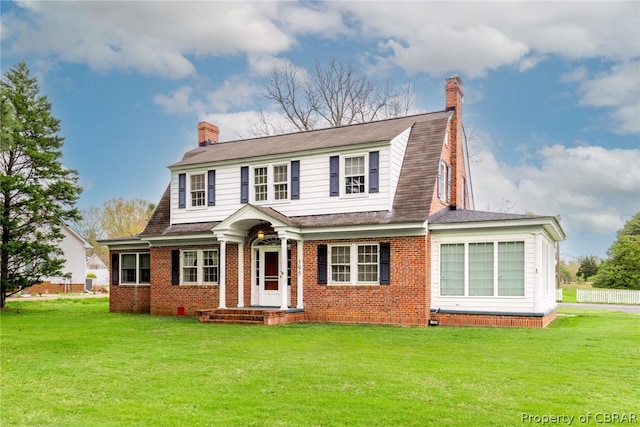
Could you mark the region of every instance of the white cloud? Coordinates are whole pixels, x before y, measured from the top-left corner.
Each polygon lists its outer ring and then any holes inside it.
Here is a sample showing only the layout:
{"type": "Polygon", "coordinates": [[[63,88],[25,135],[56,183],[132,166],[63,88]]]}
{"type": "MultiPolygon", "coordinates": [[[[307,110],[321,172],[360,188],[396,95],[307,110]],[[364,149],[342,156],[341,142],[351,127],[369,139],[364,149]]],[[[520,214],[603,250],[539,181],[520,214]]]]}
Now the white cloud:
{"type": "Polygon", "coordinates": [[[375,8],[370,2],[331,2],[330,6],[348,16],[351,23],[359,29],[361,37],[387,41],[382,45],[389,48],[394,61],[408,71],[422,71],[434,74],[460,72],[472,76],[482,75],[488,71],[503,66],[515,66],[524,71],[546,57],[553,55],[573,60],[594,57],[617,61],[629,60],[640,55],[640,3],[634,2],[400,2],[375,3],[375,8]]]}
{"type": "Polygon", "coordinates": [[[205,109],[204,103],[192,98],[193,88],[189,86],[182,86],[169,95],[159,94],[154,97],[154,102],[162,107],[165,112],[172,114],[199,113],[205,109]]]}
{"type": "Polygon", "coordinates": [[[69,62],[84,63],[97,70],[121,69],[173,78],[180,78],[195,74],[196,70],[189,57],[196,57],[253,52],[262,53],[276,53],[288,49],[294,41],[291,37],[277,28],[273,21],[278,14],[279,5],[275,3],[187,2],[21,2],[22,13],[3,15],[3,42],[13,54],[35,53],[51,54],[69,62]]]}
{"type": "MultiPolygon", "coordinates": [[[[517,212],[532,212],[545,215],[561,215],[563,226],[569,237],[581,235],[607,235],[601,238],[612,243],[614,233],[623,226],[625,221],[640,210],[640,153],[640,149],[609,149],[599,146],[581,146],[569,147],[562,145],[544,146],[528,163],[512,166],[498,161],[485,141],[480,141],[471,168],[477,209],[481,210],[501,204],[506,200],[510,201],[517,212]]],[[[579,247],[572,250],[580,256],[579,247]]],[[[599,255],[604,255],[604,247],[599,255]]]]}
{"type": "Polygon", "coordinates": [[[630,61],[612,67],[608,72],[599,74],[592,78],[584,78],[580,84],[579,89],[581,95],[580,104],[585,106],[604,107],[613,109],[608,115],[612,125],[609,127],[617,133],[640,133],[640,61],[630,61]]]}

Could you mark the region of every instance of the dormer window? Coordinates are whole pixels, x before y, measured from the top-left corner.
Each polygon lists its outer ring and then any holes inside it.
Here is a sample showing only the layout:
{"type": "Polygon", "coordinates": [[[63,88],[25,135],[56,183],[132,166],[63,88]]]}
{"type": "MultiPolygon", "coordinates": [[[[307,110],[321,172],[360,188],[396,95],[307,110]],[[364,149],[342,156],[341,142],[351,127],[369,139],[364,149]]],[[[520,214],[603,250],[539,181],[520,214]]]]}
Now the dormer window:
{"type": "Polygon", "coordinates": [[[254,196],[256,202],[267,201],[268,197],[268,171],[267,167],[255,167],[254,170],[254,196]]]}
{"type": "Polygon", "coordinates": [[[191,174],[190,177],[190,183],[191,207],[198,207],[205,206],[205,174],[191,174]]]}
{"type": "Polygon", "coordinates": [[[285,163],[285,165],[280,165],[274,166],[274,196],[275,200],[288,200],[288,167],[285,163]]]}
{"type": "Polygon", "coordinates": [[[359,156],[355,157],[344,157],[345,183],[345,194],[362,194],[366,192],[365,181],[365,156],[359,156]]]}
{"type": "Polygon", "coordinates": [[[281,201],[285,201],[289,200],[289,164],[282,164],[280,165],[274,165],[253,167],[253,197],[255,202],[281,201]]]}

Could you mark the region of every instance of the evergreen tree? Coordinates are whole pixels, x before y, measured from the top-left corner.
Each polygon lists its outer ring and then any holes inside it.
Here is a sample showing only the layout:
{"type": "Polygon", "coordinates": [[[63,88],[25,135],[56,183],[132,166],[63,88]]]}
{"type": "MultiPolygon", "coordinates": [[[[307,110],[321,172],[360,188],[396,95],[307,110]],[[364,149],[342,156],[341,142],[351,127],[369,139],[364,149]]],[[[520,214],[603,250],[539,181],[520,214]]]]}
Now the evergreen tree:
{"type": "Polygon", "coordinates": [[[587,281],[598,272],[598,257],[591,255],[593,256],[586,256],[578,258],[579,268],[576,274],[577,276],[582,278],[583,281],[587,281]]]}
{"type": "Polygon", "coordinates": [[[30,76],[30,71],[23,61],[4,73],[0,86],[0,208],[1,212],[0,225],[1,240],[0,247],[0,275],[1,295],[0,306],[4,307],[6,297],[22,289],[40,282],[43,277],[61,275],[64,262],[59,244],[63,237],[61,226],[67,222],[78,220],[80,216],[75,204],[81,192],[76,171],[66,169],[61,163],[63,138],[58,135],[61,121],[51,116],[51,106],[46,97],[39,94],[37,79],[30,76]]]}
{"type": "Polygon", "coordinates": [[[598,272],[592,279],[594,286],[600,288],[612,288],[640,290],[640,211],[632,219],[627,222],[617,235],[617,239],[612,245],[608,251],[608,258],[602,262],[599,267],[598,272]]]}

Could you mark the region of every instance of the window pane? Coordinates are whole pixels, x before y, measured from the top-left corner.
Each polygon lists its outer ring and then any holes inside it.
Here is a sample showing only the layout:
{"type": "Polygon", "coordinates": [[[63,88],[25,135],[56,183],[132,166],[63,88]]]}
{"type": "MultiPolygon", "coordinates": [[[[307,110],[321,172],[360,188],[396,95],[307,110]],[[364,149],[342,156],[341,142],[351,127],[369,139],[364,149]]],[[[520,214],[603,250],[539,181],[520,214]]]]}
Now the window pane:
{"type": "Polygon", "coordinates": [[[136,274],[136,262],[137,254],[121,254],[121,283],[133,284],[137,283],[136,274]]]}
{"type": "Polygon", "coordinates": [[[284,200],[288,199],[288,165],[281,165],[279,166],[274,166],[274,196],[276,200],[284,200]]]}
{"type": "Polygon", "coordinates": [[[365,192],[365,160],[363,156],[357,157],[345,158],[345,194],[357,194],[365,192]]]}
{"type": "Polygon", "coordinates": [[[378,282],[378,245],[360,245],[358,248],[358,282],[378,282]]]}
{"type": "Polygon", "coordinates": [[[203,281],[206,283],[218,283],[218,252],[215,250],[204,250],[203,253],[203,281]]]}
{"type": "Polygon", "coordinates": [[[197,283],[197,251],[183,251],[183,283],[197,283]]]}
{"type": "Polygon", "coordinates": [[[498,245],[498,296],[524,296],[524,242],[500,242],[498,245]]]}
{"type": "Polygon", "coordinates": [[[204,174],[199,174],[195,175],[190,175],[191,193],[191,206],[204,206],[205,202],[205,179],[204,174]]]}
{"type": "Polygon", "coordinates": [[[331,262],[332,282],[350,282],[350,246],[335,246],[331,248],[331,262]]]}
{"type": "Polygon", "coordinates": [[[143,283],[147,284],[150,283],[150,254],[142,253],[138,255],[139,267],[139,283],[143,283]]]}
{"type": "Polygon", "coordinates": [[[255,201],[267,201],[267,179],[268,181],[267,168],[265,167],[254,168],[254,185],[255,201]]]}
{"type": "Polygon", "coordinates": [[[440,247],[440,253],[441,257],[440,264],[440,272],[441,276],[440,289],[441,296],[464,296],[464,244],[442,244],[440,247]]]}
{"type": "Polygon", "coordinates": [[[492,296],[494,287],[493,283],[494,277],[494,247],[493,243],[469,243],[469,296],[492,296]]]}

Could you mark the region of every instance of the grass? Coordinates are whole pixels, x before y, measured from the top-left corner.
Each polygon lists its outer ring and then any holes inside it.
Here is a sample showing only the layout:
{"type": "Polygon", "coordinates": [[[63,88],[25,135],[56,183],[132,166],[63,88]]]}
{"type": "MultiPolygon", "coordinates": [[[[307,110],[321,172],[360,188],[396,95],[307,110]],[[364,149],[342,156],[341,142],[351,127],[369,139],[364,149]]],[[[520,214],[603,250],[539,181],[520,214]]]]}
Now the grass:
{"type": "Polygon", "coordinates": [[[5,426],[384,426],[510,426],[523,424],[521,415],[584,415],[588,413],[640,413],[637,397],[637,384],[640,365],[640,315],[614,312],[567,310],[547,329],[440,328],[411,328],[315,324],[300,324],[272,327],[197,324],[195,319],[109,313],[107,299],[63,300],[10,302],[1,317],[0,425],[5,426]]]}
{"type": "Polygon", "coordinates": [[[563,283],[562,286],[563,294],[563,298],[562,302],[569,303],[576,303],[577,289],[591,289],[592,287],[591,282],[575,282],[571,283],[563,283]]]}

